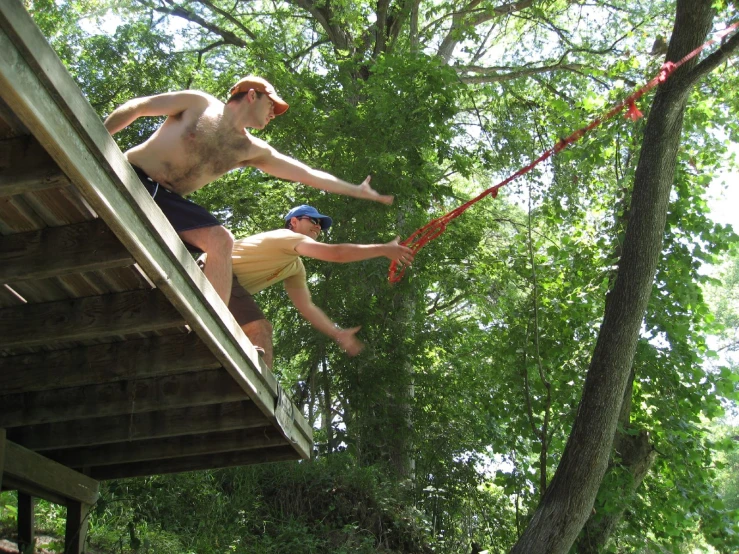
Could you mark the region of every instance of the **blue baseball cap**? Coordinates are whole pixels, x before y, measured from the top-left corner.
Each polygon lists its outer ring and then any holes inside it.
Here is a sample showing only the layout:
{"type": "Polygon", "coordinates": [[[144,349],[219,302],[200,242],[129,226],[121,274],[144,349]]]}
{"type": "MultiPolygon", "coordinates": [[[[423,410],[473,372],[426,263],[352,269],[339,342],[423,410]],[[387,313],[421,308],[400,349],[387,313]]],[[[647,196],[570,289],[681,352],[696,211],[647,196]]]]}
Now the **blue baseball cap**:
{"type": "Polygon", "coordinates": [[[292,217],[299,217],[303,216],[312,217],[320,220],[321,229],[325,231],[332,225],[332,218],[321,214],[314,208],[308,205],[301,205],[291,209],[284,217],[285,222],[289,222],[292,217]]]}

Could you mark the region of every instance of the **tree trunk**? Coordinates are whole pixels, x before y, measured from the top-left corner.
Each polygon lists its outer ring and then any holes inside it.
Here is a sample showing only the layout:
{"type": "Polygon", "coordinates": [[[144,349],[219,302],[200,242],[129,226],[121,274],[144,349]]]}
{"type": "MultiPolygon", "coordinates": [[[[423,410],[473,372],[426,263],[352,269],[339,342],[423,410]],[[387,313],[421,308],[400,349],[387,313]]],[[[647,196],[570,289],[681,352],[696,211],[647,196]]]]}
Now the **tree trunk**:
{"type": "Polygon", "coordinates": [[[577,554],[597,554],[603,551],[617,525],[621,520],[633,496],[656,459],[657,454],[646,431],[640,430],[636,433],[629,433],[634,375],[634,371],[632,367],[619,418],[619,428],[624,428],[616,433],[611,461],[598,493],[593,512],[587,521],[576,545],[577,554]],[[616,475],[613,480],[609,480],[607,475],[612,472],[623,472],[620,476],[616,475]]]}
{"type": "Polygon", "coordinates": [[[617,511],[607,510],[598,511],[607,503],[606,499],[597,501],[593,513],[587,522],[577,544],[577,554],[597,554],[603,551],[616,527],[621,520],[633,496],[656,459],[657,454],[646,431],[642,430],[635,434],[618,433],[614,442],[614,452],[615,458],[607,471],[615,471],[619,469],[626,473],[625,477],[626,481],[617,491],[614,486],[607,491],[600,491],[612,495],[619,495],[617,511]]]}
{"type": "MultiPolygon", "coordinates": [[[[606,300],[604,318],[588,372],[578,413],[558,468],[533,518],[511,553],[542,554],[567,554],[591,513],[597,492],[607,467],[625,389],[628,383],[640,328],[651,292],[662,245],[669,197],[674,175],[685,106],[693,83],[689,74],[696,61],[692,60],[680,68],[666,83],[658,88],[649,116],[635,177],[630,215],[616,281],[606,300]]],[[[678,0],[675,24],[666,59],[676,61],[704,42],[713,18],[712,0],[678,0]]]]}

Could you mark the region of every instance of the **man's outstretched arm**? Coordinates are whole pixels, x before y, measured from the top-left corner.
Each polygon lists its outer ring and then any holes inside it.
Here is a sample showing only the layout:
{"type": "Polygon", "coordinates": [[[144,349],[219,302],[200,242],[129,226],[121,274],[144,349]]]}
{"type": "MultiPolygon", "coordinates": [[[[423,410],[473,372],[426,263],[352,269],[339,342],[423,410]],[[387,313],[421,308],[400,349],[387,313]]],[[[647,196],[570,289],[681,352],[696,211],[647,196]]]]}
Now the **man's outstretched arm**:
{"type": "Polygon", "coordinates": [[[291,283],[287,279],[284,283],[285,289],[289,297],[302,316],[321,332],[336,341],[339,346],[350,356],[355,356],[364,348],[364,344],[355,336],[361,327],[343,329],[334,324],[325,313],[312,302],[310,292],[304,283],[291,283]]]}
{"type": "Polygon", "coordinates": [[[415,256],[411,249],[399,243],[399,237],[385,244],[328,244],[310,240],[299,243],[295,248],[296,252],[301,255],[329,262],[345,263],[365,260],[380,257],[385,257],[392,261],[396,261],[405,265],[411,265],[415,256]]]}
{"type": "Polygon", "coordinates": [[[139,117],[170,116],[181,113],[189,108],[199,105],[206,106],[208,101],[204,94],[195,91],[183,91],[179,92],[167,93],[158,95],[131,99],[118,107],[107,117],[104,124],[112,136],[128,126],[139,117]]]}
{"type": "Polygon", "coordinates": [[[299,182],[318,189],[333,193],[380,202],[388,205],[393,203],[394,195],[383,195],[371,188],[369,175],[360,185],[355,185],[342,180],[328,173],[312,168],[301,162],[279,152],[264,141],[255,137],[251,137],[252,144],[249,151],[249,158],[244,163],[281,179],[299,182]]]}

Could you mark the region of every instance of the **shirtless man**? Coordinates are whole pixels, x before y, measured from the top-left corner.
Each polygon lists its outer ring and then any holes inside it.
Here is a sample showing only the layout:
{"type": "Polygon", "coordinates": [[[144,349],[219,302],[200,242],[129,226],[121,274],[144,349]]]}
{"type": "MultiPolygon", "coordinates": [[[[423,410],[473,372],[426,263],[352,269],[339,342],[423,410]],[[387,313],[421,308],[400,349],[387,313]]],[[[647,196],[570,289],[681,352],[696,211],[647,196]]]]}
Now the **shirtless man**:
{"type": "Polygon", "coordinates": [[[264,141],[249,134],[246,128],[263,129],[272,119],[288,110],[288,104],[278,96],[270,83],[259,77],[249,76],[242,79],[232,87],[226,104],[203,92],[190,90],[133,99],[116,108],[104,122],[111,135],[119,132],[140,117],[167,116],[166,121],[144,142],[124,153],[142,181],[184,242],[206,253],[205,275],[226,304],[231,294],[233,235],[207,210],[182,197],[197,190],[233,169],[248,166],[254,167],[281,179],[299,182],[329,192],[391,204],[394,196],[379,194],[371,188],[369,176],[359,185],[351,184],[322,171],[317,170],[279,152],[264,141]]]}

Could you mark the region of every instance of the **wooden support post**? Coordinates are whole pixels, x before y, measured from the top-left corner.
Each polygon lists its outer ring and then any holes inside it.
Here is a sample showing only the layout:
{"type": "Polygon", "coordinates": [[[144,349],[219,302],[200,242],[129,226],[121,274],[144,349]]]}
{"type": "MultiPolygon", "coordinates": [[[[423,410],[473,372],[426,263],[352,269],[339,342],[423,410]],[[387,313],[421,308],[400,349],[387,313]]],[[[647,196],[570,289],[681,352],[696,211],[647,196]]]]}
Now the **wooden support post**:
{"type": "Polygon", "coordinates": [[[0,491],[2,490],[3,474],[5,456],[5,452],[6,432],[4,428],[0,428],[0,491]]]}
{"type": "Polygon", "coordinates": [[[18,549],[20,554],[33,554],[35,549],[34,522],[34,509],[35,499],[30,495],[18,490],[18,549]]]}
{"type": "Polygon", "coordinates": [[[91,507],[89,504],[83,503],[76,501],[70,501],[67,505],[66,530],[65,533],[65,554],[81,554],[83,553],[88,527],[88,517],[91,507]]]}

